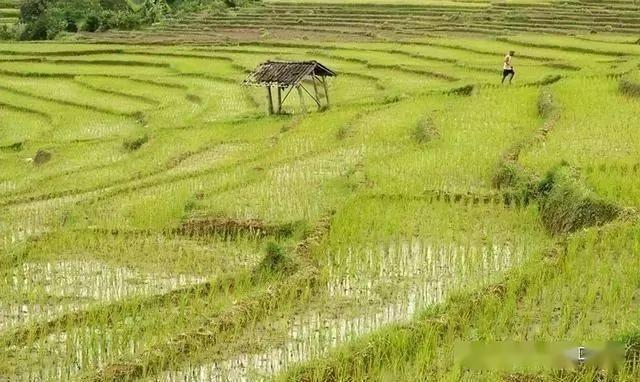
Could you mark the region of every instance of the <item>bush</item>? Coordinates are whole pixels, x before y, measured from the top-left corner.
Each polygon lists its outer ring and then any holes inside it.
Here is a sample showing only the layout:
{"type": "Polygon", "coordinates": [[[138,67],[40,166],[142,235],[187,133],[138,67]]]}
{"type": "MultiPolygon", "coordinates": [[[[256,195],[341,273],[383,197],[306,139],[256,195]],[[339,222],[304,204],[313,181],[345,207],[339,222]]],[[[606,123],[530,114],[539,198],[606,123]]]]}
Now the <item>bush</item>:
{"type": "Polygon", "coordinates": [[[106,10],[102,12],[100,30],[120,29],[121,30],[130,30],[138,28],[144,23],[142,16],[142,14],[130,12],[106,10]]]}
{"type": "Polygon", "coordinates": [[[21,33],[19,38],[25,40],[38,40],[55,38],[60,32],[76,32],[85,26],[87,30],[97,30],[100,23],[99,15],[103,10],[98,0],[25,0],[20,7],[20,20],[27,25],[21,33]]]}
{"type": "Polygon", "coordinates": [[[48,6],[52,3],[52,0],[23,0],[20,6],[20,17],[22,22],[28,23],[33,22],[39,19],[46,11],[48,6]]]}
{"type": "Polygon", "coordinates": [[[99,30],[118,29],[132,29],[140,27],[144,22],[154,22],[168,9],[164,0],[147,0],[142,10],[138,12],[127,5],[126,0],[25,0],[20,9],[20,20],[27,25],[19,34],[19,40],[34,40],[53,39],[63,32],[76,32],[81,31],[94,32],[99,30]]]}
{"type": "Polygon", "coordinates": [[[88,16],[84,23],[80,25],[80,30],[89,32],[93,32],[97,31],[100,27],[101,23],[100,17],[96,14],[93,14],[88,16]]]}
{"type": "Polygon", "coordinates": [[[219,9],[244,5],[245,1],[241,0],[216,0],[212,1],[198,0],[145,0],[139,5],[135,2],[127,0],[24,0],[20,7],[20,21],[25,25],[14,32],[0,31],[0,37],[13,35],[22,40],[37,40],[52,39],[65,32],[74,33],[80,31],[92,32],[113,29],[129,30],[138,28],[142,25],[161,21],[168,12],[180,13],[182,10],[219,9]],[[171,9],[170,4],[176,6],[175,10],[171,9]]]}

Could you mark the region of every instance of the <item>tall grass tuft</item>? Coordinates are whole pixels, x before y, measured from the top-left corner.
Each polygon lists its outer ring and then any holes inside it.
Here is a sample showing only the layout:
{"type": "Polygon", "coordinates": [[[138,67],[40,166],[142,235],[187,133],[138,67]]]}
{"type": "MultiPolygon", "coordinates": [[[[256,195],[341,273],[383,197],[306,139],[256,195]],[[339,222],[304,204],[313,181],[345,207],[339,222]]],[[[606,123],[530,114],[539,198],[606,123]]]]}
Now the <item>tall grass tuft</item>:
{"type": "Polygon", "coordinates": [[[538,98],[537,105],[538,113],[540,117],[544,118],[548,118],[552,116],[558,110],[554,101],[553,95],[548,88],[543,88],[540,93],[538,98]]]}
{"type": "Polygon", "coordinates": [[[571,167],[566,163],[562,163],[547,173],[537,186],[540,197],[540,212],[542,221],[546,229],[553,234],[566,234],[583,228],[602,225],[616,219],[623,210],[619,206],[604,200],[588,189],[577,170],[571,167]]]}
{"type": "Polygon", "coordinates": [[[636,97],[640,97],[640,83],[637,83],[632,81],[624,78],[619,81],[618,88],[621,93],[628,96],[636,97]]]}
{"type": "Polygon", "coordinates": [[[124,140],[123,145],[122,145],[124,149],[131,152],[140,149],[149,140],[148,135],[144,135],[140,137],[137,137],[124,140]]]}
{"type": "Polygon", "coordinates": [[[274,241],[271,241],[267,243],[265,255],[259,264],[254,268],[252,277],[255,279],[264,279],[279,275],[285,275],[289,274],[294,270],[295,266],[292,260],[287,256],[286,251],[281,245],[274,241]]]}
{"type": "Polygon", "coordinates": [[[475,86],[470,84],[464,86],[453,89],[449,91],[449,94],[464,96],[471,96],[475,87],[473,87],[475,86]]]}
{"type": "Polygon", "coordinates": [[[420,119],[411,132],[412,137],[417,143],[422,144],[426,143],[441,136],[440,133],[431,117],[426,116],[420,119]]]}
{"type": "Polygon", "coordinates": [[[52,157],[52,154],[48,151],[41,149],[39,149],[36,153],[33,159],[33,163],[36,165],[42,165],[50,161],[52,157]]]}

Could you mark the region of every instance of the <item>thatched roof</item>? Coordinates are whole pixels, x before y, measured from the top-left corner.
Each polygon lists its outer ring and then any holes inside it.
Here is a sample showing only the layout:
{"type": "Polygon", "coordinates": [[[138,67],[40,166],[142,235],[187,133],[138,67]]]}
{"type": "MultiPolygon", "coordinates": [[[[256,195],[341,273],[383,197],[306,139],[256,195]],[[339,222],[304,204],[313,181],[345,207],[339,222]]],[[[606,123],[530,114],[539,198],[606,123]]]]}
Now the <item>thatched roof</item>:
{"type": "Polygon", "coordinates": [[[307,75],[313,75],[322,77],[329,76],[336,76],[336,73],[326,67],[318,62],[314,60],[312,61],[291,62],[285,61],[268,61],[259,65],[244,81],[244,85],[259,85],[278,86],[285,87],[298,85],[307,75]]]}

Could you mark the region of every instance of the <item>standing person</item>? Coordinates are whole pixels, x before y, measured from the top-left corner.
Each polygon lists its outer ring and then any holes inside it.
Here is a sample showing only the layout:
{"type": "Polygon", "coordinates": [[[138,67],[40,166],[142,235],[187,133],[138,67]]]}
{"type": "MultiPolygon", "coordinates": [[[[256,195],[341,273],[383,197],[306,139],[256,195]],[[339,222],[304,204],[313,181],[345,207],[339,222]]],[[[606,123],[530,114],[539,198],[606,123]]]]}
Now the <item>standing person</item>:
{"type": "Polygon", "coordinates": [[[504,57],[503,68],[503,75],[501,83],[504,83],[505,79],[509,76],[509,84],[511,84],[511,82],[514,76],[515,76],[515,72],[512,63],[512,58],[515,54],[515,51],[511,51],[507,53],[508,54],[504,57]]]}

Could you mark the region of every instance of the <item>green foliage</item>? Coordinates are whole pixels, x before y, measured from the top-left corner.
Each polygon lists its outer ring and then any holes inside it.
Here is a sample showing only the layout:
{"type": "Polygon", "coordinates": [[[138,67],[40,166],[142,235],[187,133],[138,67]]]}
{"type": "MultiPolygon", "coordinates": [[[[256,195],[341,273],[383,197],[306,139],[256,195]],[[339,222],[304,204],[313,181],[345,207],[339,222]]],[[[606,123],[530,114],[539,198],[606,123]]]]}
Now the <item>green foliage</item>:
{"type": "Polygon", "coordinates": [[[191,11],[204,8],[218,7],[222,8],[242,6],[245,2],[237,0],[217,0],[213,2],[198,0],[171,1],[165,0],[145,0],[139,3],[131,0],[24,0],[20,8],[20,21],[26,26],[18,32],[6,30],[0,30],[0,39],[10,38],[17,34],[20,40],[36,40],[53,39],[62,33],[89,32],[103,31],[113,29],[128,30],[135,29],[145,24],[150,24],[163,20],[166,15],[172,12],[191,11]]]}
{"type": "Polygon", "coordinates": [[[22,22],[26,24],[26,27],[19,37],[21,40],[35,40],[50,39],[54,38],[63,32],[73,32],[83,31],[94,32],[101,28],[103,24],[103,20],[108,13],[106,13],[99,0],[25,0],[22,4],[20,10],[20,17],[22,22]]]}

